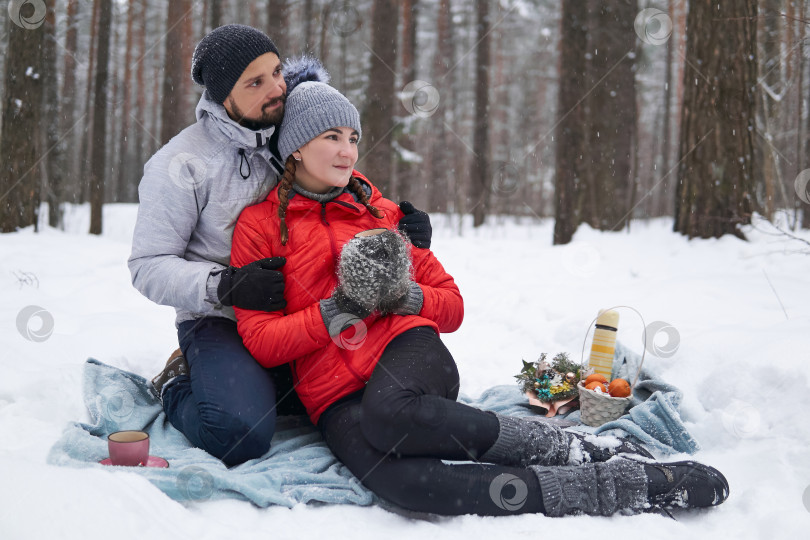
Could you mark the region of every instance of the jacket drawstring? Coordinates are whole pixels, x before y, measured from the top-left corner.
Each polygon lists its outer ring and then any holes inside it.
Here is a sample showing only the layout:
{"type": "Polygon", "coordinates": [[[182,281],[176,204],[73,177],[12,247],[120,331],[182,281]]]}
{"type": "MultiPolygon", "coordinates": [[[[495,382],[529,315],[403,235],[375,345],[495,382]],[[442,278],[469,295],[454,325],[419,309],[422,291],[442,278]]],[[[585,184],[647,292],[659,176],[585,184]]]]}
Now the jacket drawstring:
{"type": "Polygon", "coordinates": [[[240,161],[239,172],[243,179],[247,179],[251,174],[250,163],[246,157],[244,149],[239,149],[239,153],[241,157],[240,161]],[[245,163],[247,166],[247,175],[243,171],[243,167],[245,163]]]}

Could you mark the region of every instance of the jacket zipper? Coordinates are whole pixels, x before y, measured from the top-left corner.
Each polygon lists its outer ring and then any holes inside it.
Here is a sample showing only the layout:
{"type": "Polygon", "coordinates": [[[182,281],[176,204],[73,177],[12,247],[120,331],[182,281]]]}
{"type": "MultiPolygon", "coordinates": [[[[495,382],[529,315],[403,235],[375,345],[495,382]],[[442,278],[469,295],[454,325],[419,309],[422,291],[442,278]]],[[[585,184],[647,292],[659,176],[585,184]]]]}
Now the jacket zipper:
{"type": "MultiPolygon", "coordinates": [[[[340,257],[337,248],[337,242],[332,228],[326,217],[326,203],[321,203],[322,208],[321,211],[321,220],[328,232],[330,240],[330,245],[335,262],[340,257]]],[[[359,381],[365,385],[369,382],[359,374],[345,357],[345,350],[341,348],[339,351],[340,358],[347,370],[359,381]]]]}
{"type": "Polygon", "coordinates": [[[337,248],[337,244],[335,236],[330,224],[326,218],[326,203],[321,203],[322,208],[321,213],[321,220],[328,232],[330,240],[330,246],[334,260],[337,261],[339,257],[339,254],[337,248]]]}

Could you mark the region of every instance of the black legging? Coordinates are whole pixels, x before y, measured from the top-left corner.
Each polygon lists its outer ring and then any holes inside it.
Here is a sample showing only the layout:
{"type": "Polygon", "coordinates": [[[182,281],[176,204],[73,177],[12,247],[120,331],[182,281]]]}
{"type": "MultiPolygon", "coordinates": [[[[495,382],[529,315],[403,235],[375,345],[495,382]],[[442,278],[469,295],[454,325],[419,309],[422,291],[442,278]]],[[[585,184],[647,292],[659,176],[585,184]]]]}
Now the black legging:
{"type": "Polygon", "coordinates": [[[435,332],[430,327],[420,327],[404,332],[389,343],[364,389],[331,405],[320,417],[319,426],[330,449],[365,486],[384,499],[408,510],[446,515],[474,514],[485,515],[504,515],[543,511],[539,481],[531,470],[480,463],[446,464],[441,459],[470,461],[485,453],[497,439],[500,424],[495,415],[457,402],[459,378],[454,360],[435,332]]]}

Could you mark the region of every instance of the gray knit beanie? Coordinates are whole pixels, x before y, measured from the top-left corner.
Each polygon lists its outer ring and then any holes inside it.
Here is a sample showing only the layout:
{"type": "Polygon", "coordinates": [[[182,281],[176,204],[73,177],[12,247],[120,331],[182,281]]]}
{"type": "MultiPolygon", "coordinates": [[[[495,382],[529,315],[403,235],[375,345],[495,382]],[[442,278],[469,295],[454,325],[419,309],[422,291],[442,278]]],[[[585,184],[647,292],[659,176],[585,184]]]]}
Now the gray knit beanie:
{"type": "Polygon", "coordinates": [[[271,52],[279,56],[278,49],[269,37],[257,29],[245,25],[231,24],[215,28],[201,40],[196,47],[192,57],[191,76],[196,83],[205,86],[211,98],[218,103],[223,103],[248,65],[258,57],[271,52]]]}
{"type": "Polygon", "coordinates": [[[316,59],[306,57],[286,62],[284,68],[284,75],[287,82],[287,98],[284,117],[281,125],[278,146],[283,163],[294,152],[319,135],[332,128],[349,127],[361,134],[360,117],[356,108],[336,89],[328,85],[329,75],[316,59]]]}

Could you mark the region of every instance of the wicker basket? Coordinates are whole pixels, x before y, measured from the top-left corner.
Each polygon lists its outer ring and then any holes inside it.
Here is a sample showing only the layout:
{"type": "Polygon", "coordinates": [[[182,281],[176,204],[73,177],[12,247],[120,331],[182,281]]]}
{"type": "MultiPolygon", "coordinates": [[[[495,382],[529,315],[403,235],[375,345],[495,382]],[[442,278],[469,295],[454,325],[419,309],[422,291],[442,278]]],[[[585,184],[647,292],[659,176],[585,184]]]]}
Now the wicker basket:
{"type": "Polygon", "coordinates": [[[631,401],[631,397],[614,397],[601,393],[586,389],[581,380],[578,384],[581,416],[581,419],[584,424],[594,427],[598,427],[605,423],[616,419],[622,416],[629,405],[631,401]]]}
{"type": "MultiPolygon", "coordinates": [[[[643,332],[642,337],[644,347],[637,373],[632,383],[630,383],[631,393],[629,397],[613,397],[608,394],[599,393],[585,389],[582,379],[578,384],[581,417],[581,421],[585,424],[594,427],[598,427],[605,423],[615,420],[623,415],[631,402],[632,393],[639,378],[646,354],[646,332],[643,332]]],[[[590,330],[597,321],[598,315],[591,323],[583,342],[582,355],[582,363],[584,367],[585,348],[590,330]]],[[[640,312],[631,306],[615,306],[608,309],[626,308],[633,311],[640,317],[643,327],[646,328],[646,324],[640,312]]]]}

